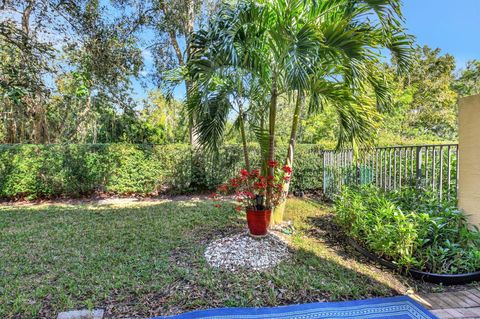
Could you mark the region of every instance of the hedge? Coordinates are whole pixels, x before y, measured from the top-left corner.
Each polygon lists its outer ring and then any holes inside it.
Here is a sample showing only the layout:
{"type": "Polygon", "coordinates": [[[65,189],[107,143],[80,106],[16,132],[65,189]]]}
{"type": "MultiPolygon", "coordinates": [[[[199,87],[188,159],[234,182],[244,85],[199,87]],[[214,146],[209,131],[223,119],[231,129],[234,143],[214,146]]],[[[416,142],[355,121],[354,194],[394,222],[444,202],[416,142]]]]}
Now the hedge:
{"type": "MultiPolygon", "coordinates": [[[[85,196],[93,193],[138,194],[145,195],[163,193],[183,194],[214,189],[219,184],[229,179],[244,165],[241,145],[225,145],[216,156],[201,155],[196,162],[204,175],[192,174],[192,153],[188,145],[179,144],[165,145],[99,144],[21,145],[0,145],[0,197],[8,199],[23,198],[33,199],[40,198],[85,196]]],[[[321,145],[297,145],[296,151],[295,170],[292,182],[292,190],[314,190],[322,187],[322,168],[321,145]]],[[[251,144],[249,153],[255,166],[259,164],[259,148],[251,144]]],[[[279,146],[279,151],[287,148],[279,146]]]]}

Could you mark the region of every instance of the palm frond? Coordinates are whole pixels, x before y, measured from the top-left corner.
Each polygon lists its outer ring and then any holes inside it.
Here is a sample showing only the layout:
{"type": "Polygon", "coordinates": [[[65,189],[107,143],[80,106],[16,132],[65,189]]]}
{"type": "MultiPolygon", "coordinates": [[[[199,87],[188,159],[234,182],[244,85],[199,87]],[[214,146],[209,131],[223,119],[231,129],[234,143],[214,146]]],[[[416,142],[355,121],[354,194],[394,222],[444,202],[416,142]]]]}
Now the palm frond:
{"type": "Polygon", "coordinates": [[[205,29],[195,34],[191,39],[192,57],[188,67],[188,75],[195,84],[195,93],[191,99],[191,111],[195,113],[198,120],[196,128],[202,143],[209,149],[215,149],[224,135],[233,93],[247,96],[247,111],[253,120],[250,125],[265,155],[268,148],[268,132],[260,127],[258,113],[263,115],[272,82],[272,73],[276,76],[279,91],[287,97],[300,88],[309,95],[308,114],[320,112],[327,106],[333,107],[338,115],[339,129],[338,143],[339,147],[348,142],[355,147],[369,143],[374,135],[380,112],[392,105],[389,85],[379,67],[382,49],[389,50],[400,71],[407,70],[411,62],[411,39],[402,27],[402,16],[399,0],[241,0],[222,3],[218,12],[205,29]]]}
{"type": "Polygon", "coordinates": [[[306,89],[308,86],[309,76],[312,72],[312,62],[315,58],[319,47],[321,43],[321,39],[314,25],[306,24],[299,29],[296,33],[292,35],[293,40],[291,42],[287,52],[287,57],[285,62],[286,80],[287,84],[292,90],[297,89],[306,89]]]}
{"type": "Polygon", "coordinates": [[[399,73],[404,73],[408,71],[413,62],[413,38],[400,30],[397,30],[389,36],[384,37],[386,41],[385,45],[390,51],[395,61],[398,66],[399,73]]]}
{"type": "Polygon", "coordinates": [[[229,113],[231,106],[230,102],[223,92],[214,92],[207,97],[202,97],[200,93],[190,94],[189,109],[195,119],[194,131],[198,138],[200,146],[207,152],[216,152],[221,144],[224,135],[229,113]]]}
{"type": "MultiPolygon", "coordinates": [[[[259,143],[260,149],[262,162],[265,166],[267,161],[268,156],[269,142],[269,134],[268,130],[259,126],[251,125],[252,131],[254,132],[258,145],[259,143]]],[[[266,167],[262,167],[262,171],[266,169],[266,167]]]]}
{"type": "Polygon", "coordinates": [[[379,115],[374,108],[368,106],[370,103],[364,100],[358,100],[351,103],[337,104],[335,105],[339,120],[339,133],[338,135],[337,150],[346,146],[352,146],[355,152],[362,148],[371,146],[373,139],[378,128],[379,119],[379,115]]]}

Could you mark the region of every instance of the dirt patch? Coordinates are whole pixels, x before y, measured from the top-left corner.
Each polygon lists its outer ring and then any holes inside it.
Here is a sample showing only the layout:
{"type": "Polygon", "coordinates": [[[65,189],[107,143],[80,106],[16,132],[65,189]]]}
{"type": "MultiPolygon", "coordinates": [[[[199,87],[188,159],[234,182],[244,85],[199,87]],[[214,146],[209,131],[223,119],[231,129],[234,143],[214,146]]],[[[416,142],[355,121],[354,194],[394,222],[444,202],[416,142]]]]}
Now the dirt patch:
{"type": "Polygon", "coordinates": [[[67,205],[127,205],[139,203],[158,203],[172,201],[190,201],[194,202],[208,199],[209,198],[207,194],[203,195],[164,195],[152,197],[133,196],[111,196],[103,195],[81,198],[62,198],[52,199],[30,200],[4,201],[0,201],[0,206],[17,207],[31,207],[45,205],[53,206],[58,205],[58,206],[67,205]]]}

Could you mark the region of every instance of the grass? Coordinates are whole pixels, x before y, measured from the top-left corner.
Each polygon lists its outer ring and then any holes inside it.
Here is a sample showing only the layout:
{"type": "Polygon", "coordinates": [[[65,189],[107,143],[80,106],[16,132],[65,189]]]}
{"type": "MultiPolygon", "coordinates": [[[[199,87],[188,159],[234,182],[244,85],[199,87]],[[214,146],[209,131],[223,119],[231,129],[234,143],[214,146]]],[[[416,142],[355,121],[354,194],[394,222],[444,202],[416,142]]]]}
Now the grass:
{"type": "Polygon", "coordinates": [[[209,201],[181,201],[137,203],[117,206],[87,205],[4,206],[0,208],[0,318],[54,318],[58,312],[73,309],[98,307],[105,308],[108,317],[144,317],[177,313],[194,309],[216,307],[263,306],[330,300],[342,300],[394,295],[407,289],[405,280],[352,257],[352,253],[329,239],[336,230],[330,226],[328,219],[329,208],[311,200],[289,199],[285,218],[292,220],[295,231],[290,238],[294,256],[268,272],[241,272],[235,274],[210,268],[206,265],[203,255],[206,244],[217,238],[244,230],[243,216],[224,206],[217,208],[209,201]]]}

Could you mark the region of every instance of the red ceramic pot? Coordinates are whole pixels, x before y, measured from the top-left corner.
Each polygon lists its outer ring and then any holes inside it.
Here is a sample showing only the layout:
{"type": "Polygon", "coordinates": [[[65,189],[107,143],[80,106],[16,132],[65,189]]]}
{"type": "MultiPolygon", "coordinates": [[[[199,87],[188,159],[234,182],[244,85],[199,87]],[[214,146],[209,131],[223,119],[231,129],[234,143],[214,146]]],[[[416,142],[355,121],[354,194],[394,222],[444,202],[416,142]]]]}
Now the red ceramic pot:
{"type": "Polygon", "coordinates": [[[256,236],[266,236],[267,234],[271,216],[271,210],[261,210],[247,209],[246,211],[248,227],[251,235],[256,236]]]}

